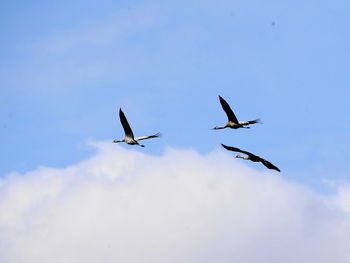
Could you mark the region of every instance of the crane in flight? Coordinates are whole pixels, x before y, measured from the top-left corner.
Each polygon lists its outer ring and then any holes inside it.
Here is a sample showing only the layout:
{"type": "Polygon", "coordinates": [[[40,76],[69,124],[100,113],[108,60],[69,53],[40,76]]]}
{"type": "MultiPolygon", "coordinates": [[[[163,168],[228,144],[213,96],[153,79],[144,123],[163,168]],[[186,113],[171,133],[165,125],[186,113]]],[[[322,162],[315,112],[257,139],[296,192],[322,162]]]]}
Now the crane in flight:
{"type": "Polygon", "coordinates": [[[228,121],[225,126],[215,126],[213,129],[215,130],[227,128],[237,129],[240,128],[251,128],[249,127],[245,127],[251,124],[260,123],[261,123],[260,119],[256,119],[251,121],[239,122],[237,118],[230,107],[228,103],[220,96],[219,97],[220,103],[228,118],[228,121]]]}
{"type": "Polygon", "coordinates": [[[281,170],[270,162],[258,156],[246,151],[241,150],[241,149],[229,146],[227,146],[223,144],[221,144],[224,148],[230,151],[239,152],[247,155],[246,157],[239,155],[239,154],[234,157],[252,161],[255,162],[260,162],[266,167],[269,169],[273,169],[279,172],[281,170]]]}
{"type": "Polygon", "coordinates": [[[141,147],[144,147],[144,145],[139,144],[138,141],[152,138],[156,138],[161,136],[161,134],[159,133],[153,135],[147,136],[137,137],[135,138],[132,130],[122,110],[120,108],[119,113],[119,115],[120,121],[122,125],[124,130],[125,136],[123,140],[113,140],[114,143],[124,142],[130,145],[137,145],[141,147]]]}

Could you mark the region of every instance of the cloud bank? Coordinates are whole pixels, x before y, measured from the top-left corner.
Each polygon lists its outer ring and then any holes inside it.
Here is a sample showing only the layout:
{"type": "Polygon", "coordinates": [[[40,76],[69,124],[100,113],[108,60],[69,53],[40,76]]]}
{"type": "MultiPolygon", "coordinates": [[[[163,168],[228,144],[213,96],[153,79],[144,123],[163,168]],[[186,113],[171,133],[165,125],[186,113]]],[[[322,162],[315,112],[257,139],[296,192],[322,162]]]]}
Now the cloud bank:
{"type": "Polygon", "coordinates": [[[279,262],[291,263],[300,262],[329,262],[350,263],[350,189],[343,185],[334,196],[322,196],[300,185],[286,181],[282,175],[270,171],[259,172],[232,158],[231,154],[220,151],[203,156],[194,151],[169,149],[161,156],[152,156],[107,143],[99,142],[94,144],[98,152],[90,159],[63,169],[41,168],[23,175],[13,174],[0,180],[0,263],[34,263],[41,262],[56,263],[131,262],[238,262],[242,263],[279,262]]]}

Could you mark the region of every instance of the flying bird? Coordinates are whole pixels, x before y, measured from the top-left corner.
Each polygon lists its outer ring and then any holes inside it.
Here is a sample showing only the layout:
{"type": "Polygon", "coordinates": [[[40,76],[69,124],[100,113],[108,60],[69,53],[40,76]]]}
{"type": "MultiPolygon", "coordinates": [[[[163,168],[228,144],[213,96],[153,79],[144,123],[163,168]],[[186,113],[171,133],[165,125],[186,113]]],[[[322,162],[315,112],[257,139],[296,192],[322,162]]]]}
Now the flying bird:
{"type": "Polygon", "coordinates": [[[139,144],[138,141],[146,139],[154,138],[159,137],[162,135],[159,133],[152,135],[148,136],[144,136],[135,138],[132,130],[122,110],[120,108],[119,113],[120,121],[123,127],[125,135],[125,138],[122,140],[113,140],[114,143],[124,142],[130,145],[138,145],[142,147],[144,147],[144,145],[139,144]]]}
{"type": "Polygon", "coordinates": [[[260,162],[269,169],[273,169],[279,172],[280,172],[280,169],[268,161],[258,156],[246,151],[241,150],[238,148],[227,146],[223,144],[221,144],[224,148],[230,151],[239,152],[247,155],[246,157],[239,155],[234,156],[237,158],[241,158],[247,160],[249,160],[255,162],[260,162]]]}
{"type": "Polygon", "coordinates": [[[222,106],[222,107],[226,114],[228,118],[228,121],[225,126],[217,126],[213,128],[215,130],[227,128],[237,129],[240,128],[251,128],[249,127],[244,127],[249,125],[251,124],[260,123],[261,123],[260,119],[256,119],[251,121],[239,122],[236,117],[229,105],[221,96],[219,96],[220,102],[222,106]]]}

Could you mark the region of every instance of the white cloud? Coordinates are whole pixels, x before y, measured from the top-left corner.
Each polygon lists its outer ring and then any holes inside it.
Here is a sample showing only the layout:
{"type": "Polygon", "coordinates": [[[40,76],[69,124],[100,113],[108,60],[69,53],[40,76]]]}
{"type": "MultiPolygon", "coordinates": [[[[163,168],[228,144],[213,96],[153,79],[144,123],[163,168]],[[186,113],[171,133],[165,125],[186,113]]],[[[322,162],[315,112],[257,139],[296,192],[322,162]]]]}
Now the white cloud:
{"type": "Polygon", "coordinates": [[[350,216],[349,212],[350,190],[345,186],[334,196],[319,195],[299,185],[288,182],[280,174],[268,171],[261,173],[247,167],[245,163],[234,159],[228,152],[214,152],[204,156],[190,150],[178,150],[170,149],[161,156],[152,156],[132,150],[128,150],[109,143],[95,143],[98,153],[90,159],[63,169],[41,168],[23,175],[14,174],[2,179],[0,186],[0,262],[15,263],[47,262],[51,263],[126,262],[236,262],[244,263],[271,262],[334,262],[341,263],[350,262],[350,253],[348,246],[350,239],[350,216]]]}

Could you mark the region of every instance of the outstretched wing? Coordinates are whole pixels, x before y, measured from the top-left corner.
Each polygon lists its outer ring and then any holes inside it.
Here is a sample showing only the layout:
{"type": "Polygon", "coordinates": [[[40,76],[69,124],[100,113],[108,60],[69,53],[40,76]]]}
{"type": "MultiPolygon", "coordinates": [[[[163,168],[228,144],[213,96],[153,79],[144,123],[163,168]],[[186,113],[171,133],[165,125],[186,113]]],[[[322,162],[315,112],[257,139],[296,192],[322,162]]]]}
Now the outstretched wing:
{"type": "Polygon", "coordinates": [[[122,110],[120,108],[119,113],[119,115],[121,123],[123,127],[125,134],[126,137],[129,137],[134,138],[134,136],[131,128],[122,110]]]}
{"type": "Polygon", "coordinates": [[[161,133],[157,132],[159,133],[149,136],[144,136],[135,138],[136,141],[138,141],[151,138],[156,138],[161,136],[161,133]]]}
{"type": "Polygon", "coordinates": [[[264,159],[261,158],[261,163],[265,166],[270,169],[273,169],[279,172],[280,172],[280,169],[268,161],[264,159]]]}
{"type": "Polygon", "coordinates": [[[256,156],[250,153],[251,152],[244,151],[238,148],[233,147],[224,145],[225,144],[221,144],[224,148],[230,151],[238,152],[243,153],[250,156],[256,156]]]}
{"type": "Polygon", "coordinates": [[[238,124],[238,121],[235,115],[227,102],[220,96],[219,95],[220,102],[222,106],[222,107],[226,114],[228,118],[228,120],[233,122],[237,124],[238,124]]]}
{"type": "Polygon", "coordinates": [[[241,122],[238,123],[242,125],[247,125],[259,123],[262,123],[260,119],[254,119],[256,120],[241,122]]]}

